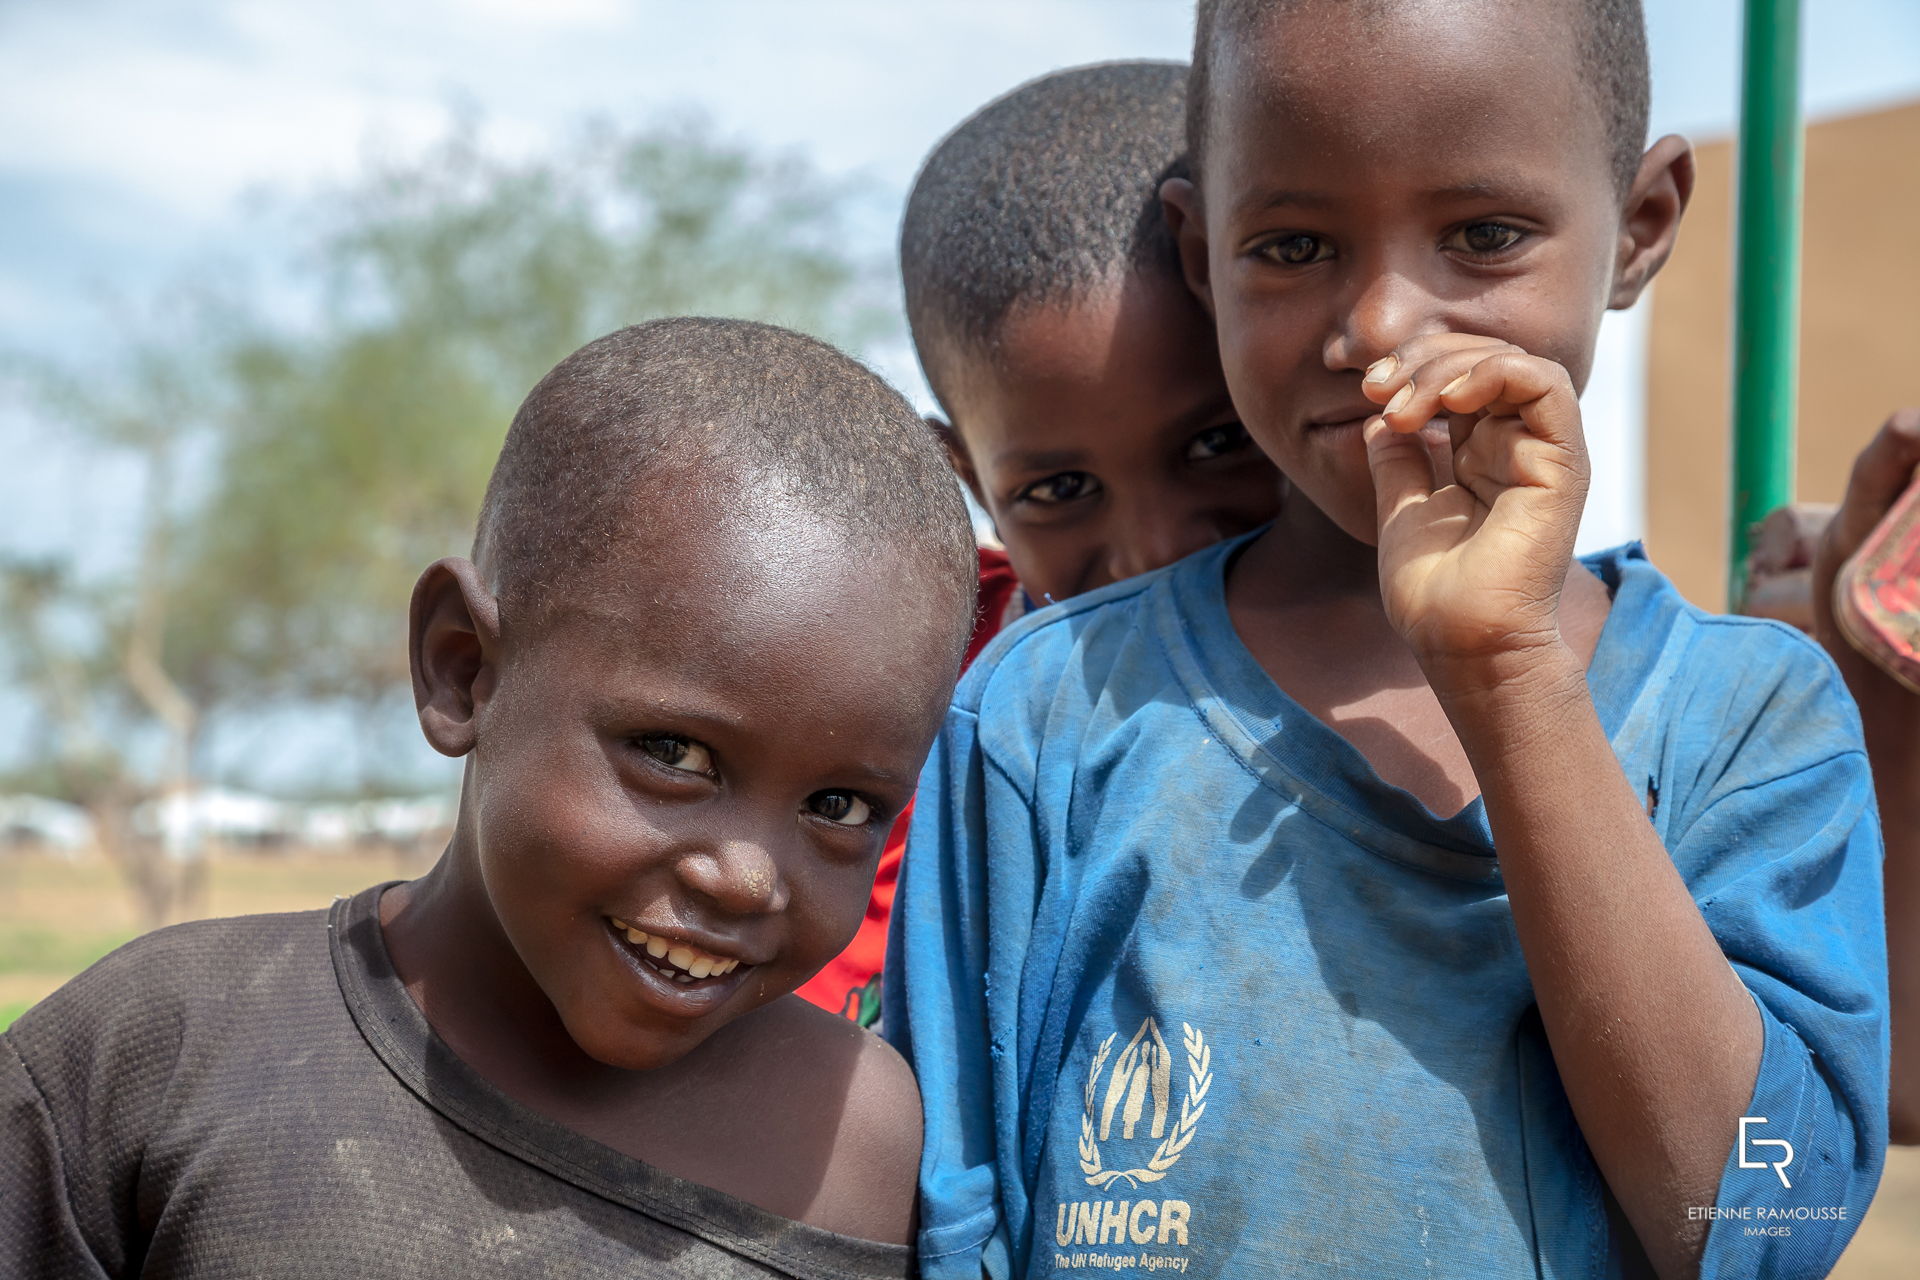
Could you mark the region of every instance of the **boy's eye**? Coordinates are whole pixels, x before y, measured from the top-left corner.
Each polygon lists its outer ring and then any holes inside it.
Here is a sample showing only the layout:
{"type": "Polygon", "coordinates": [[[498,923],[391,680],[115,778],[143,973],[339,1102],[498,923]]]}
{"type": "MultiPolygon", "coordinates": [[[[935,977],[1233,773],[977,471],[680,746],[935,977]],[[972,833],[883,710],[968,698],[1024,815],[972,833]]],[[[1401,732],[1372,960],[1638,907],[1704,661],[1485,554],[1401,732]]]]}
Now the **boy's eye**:
{"type": "Polygon", "coordinates": [[[1460,228],[1450,239],[1450,246],[1473,255],[1488,256],[1500,253],[1515,246],[1523,239],[1525,234],[1521,229],[1500,222],[1478,222],[1460,228]]]}
{"type": "Polygon", "coordinates": [[[1284,265],[1308,265],[1329,259],[1333,256],[1332,246],[1321,237],[1303,233],[1296,233],[1271,240],[1260,246],[1257,252],[1271,261],[1284,265]]]}
{"type": "Polygon", "coordinates": [[[1015,501],[1028,501],[1046,505],[1066,503],[1091,496],[1099,490],[1099,481],[1089,473],[1081,471],[1068,471],[1049,476],[1024,487],[1014,495],[1015,501]]]}
{"type": "Polygon", "coordinates": [[[1185,457],[1189,461],[1204,461],[1241,449],[1250,443],[1250,438],[1244,427],[1237,421],[1207,429],[1195,435],[1188,444],[1185,457]]]}
{"type": "Polygon", "coordinates": [[[863,799],[851,792],[838,790],[816,792],[807,801],[810,810],[834,823],[847,826],[857,826],[865,824],[872,815],[871,806],[863,799]]]}
{"type": "Polygon", "coordinates": [[[697,742],[678,735],[657,733],[644,735],[637,739],[637,743],[646,754],[667,767],[688,773],[707,774],[712,773],[712,761],[710,749],[697,742]]]}

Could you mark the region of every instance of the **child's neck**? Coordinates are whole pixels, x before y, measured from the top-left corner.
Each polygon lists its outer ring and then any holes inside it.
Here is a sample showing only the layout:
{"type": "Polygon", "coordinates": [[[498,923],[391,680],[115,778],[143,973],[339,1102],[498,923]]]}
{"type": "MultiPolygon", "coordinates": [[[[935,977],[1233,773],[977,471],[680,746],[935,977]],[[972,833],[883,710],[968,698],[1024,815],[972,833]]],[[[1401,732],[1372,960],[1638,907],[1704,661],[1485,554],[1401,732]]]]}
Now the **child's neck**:
{"type": "Polygon", "coordinates": [[[649,1070],[626,1070],[595,1061],[580,1048],[505,936],[481,885],[469,843],[458,829],[449,851],[427,876],[386,890],[379,915],[389,955],[411,998],[452,1052],[507,1096],[580,1134],[678,1177],[731,1194],[780,1216],[845,1234],[894,1243],[908,1241],[919,1116],[909,1083],[889,1103],[864,1095],[854,1081],[870,1035],[789,995],[738,1017],[675,1061],[649,1070]],[[886,1134],[887,1159],[873,1159],[875,1132],[886,1134]],[[904,1126],[912,1140],[893,1140],[904,1126]]]}
{"type": "Polygon", "coordinates": [[[1385,617],[1380,598],[1377,549],[1352,537],[1297,491],[1289,493],[1272,527],[1245,549],[1233,571],[1232,593],[1237,606],[1258,610],[1273,604],[1325,606],[1339,601],[1385,617]]]}
{"type": "Polygon", "coordinates": [[[390,958],[409,994],[440,1038],[484,1077],[518,1098],[559,1088],[590,1091],[598,1078],[631,1074],[610,1069],[582,1052],[512,946],[490,908],[471,857],[462,855],[462,832],[456,831],[453,845],[424,877],[386,890],[379,914],[390,958]]]}
{"type": "MultiPolygon", "coordinates": [[[[1376,548],[1354,539],[1303,497],[1291,494],[1274,526],[1247,546],[1228,574],[1226,597],[1235,631],[1255,660],[1288,696],[1359,750],[1380,777],[1414,794],[1438,817],[1457,813],[1480,792],[1476,777],[1413,652],[1388,619],[1380,596],[1376,548]]],[[[1561,609],[1562,633],[1582,662],[1590,661],[1609,608],[1607,588],[1577,564],[1570,571],[1561,609]]]]}
{"type": "Polygon", "coordinates": [[[1458,813],[1479,793],[1476,779],[1412,651],[1390,623],[1380,596],[1376,549],[1351,537],[1303,496],[1292,493],[1272,528],[1249,545],[1229,574],[1226,596],[1234,628],[1249,652],[1276,684],[1313,716],[1355,746],[1381,778],[1414,794],[1438,817],[1458,813]]]}

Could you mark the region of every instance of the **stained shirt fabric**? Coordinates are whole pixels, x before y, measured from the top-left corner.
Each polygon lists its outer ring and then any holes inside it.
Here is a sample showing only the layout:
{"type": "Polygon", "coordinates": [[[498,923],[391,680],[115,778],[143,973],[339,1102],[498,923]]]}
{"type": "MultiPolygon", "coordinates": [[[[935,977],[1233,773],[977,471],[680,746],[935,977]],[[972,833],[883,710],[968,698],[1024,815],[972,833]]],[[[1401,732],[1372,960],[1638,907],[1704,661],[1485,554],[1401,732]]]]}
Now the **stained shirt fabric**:
{"type": "Polygon", "coordinates": [[[394,972],[380,934],[377,886],[324,911],[207,921],[169,928],[129,943],[28,1011],[0,1037],[0,1275],[72,1280],[125,1276],[232,1278],[394,1277],[463,1280],[485,1277],[692,1277],[703,1280],[782,1276],[851,1280],[909,1275],[909,1249],[848,1238],[772,1215],[725,1193],[672,1177],[536,1114],[492,1088],[436,1037],[394,972]]]}
{"type": "MultiPolygon", "coordinates": [[[[1124,1274],[1598,1278],[1629,1272],[1638,1256],[1573,1118],[1542,1028],[1481,801],[1445,819],[1378,777],[1358,751],[1279,690],[1236,637],[1225,605],[1224,574],[1244,538],[1032,616],[995,641],[963,683],[925,773],[896,905],[885,992],[888,1034],[918,1072],[926,1114],[920,1262],[927,1277],[1124,1274]]],[[[1604,730],[1704,917],[1759,1009],[1765,1046],[1744,1129],[1711,1207],[1703,1276],[1824,1276],[1872,1197],[1885,1151],[1888,1039],[1879,834],[1857,714],[1824,652],[1770,621],[1710,616],[1686,604],[1635,545],[1587,559],[1614,597],[1588,676],[1604,730]]]]}

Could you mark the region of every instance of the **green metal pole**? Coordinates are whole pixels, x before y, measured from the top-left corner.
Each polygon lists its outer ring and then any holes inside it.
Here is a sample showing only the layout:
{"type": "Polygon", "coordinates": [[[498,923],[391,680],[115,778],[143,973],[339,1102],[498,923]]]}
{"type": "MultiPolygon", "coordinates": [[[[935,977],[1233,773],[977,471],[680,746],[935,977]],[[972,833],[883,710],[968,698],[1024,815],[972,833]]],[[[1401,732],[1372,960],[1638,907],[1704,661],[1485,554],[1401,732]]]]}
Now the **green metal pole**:
{"type": "Polygon", "coordinates": [[[1793,500],[1802,165],[1802,144],[1799,114],[1800,0],[1746,0],[1741,131],[1738,155],[1738,209],[1734,375],[1734,473],[1729,600],[1736,611],[1743,604],[1750,527],[1770,511],[1793,500]]]}

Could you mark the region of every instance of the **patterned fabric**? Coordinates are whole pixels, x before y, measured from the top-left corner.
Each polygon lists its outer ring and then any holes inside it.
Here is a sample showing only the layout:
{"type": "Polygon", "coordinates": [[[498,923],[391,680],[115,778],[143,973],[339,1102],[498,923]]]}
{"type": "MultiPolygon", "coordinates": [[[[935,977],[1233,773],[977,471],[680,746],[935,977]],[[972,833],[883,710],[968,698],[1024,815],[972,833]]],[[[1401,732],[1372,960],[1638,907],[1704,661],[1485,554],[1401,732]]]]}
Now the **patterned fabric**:
{"type": "Polygon", "coordinates": [[[1834,617],[1849,642],[1913,692],[1920,693],[1920,475],[1914,481],[1840,573],[1835,584],[1834,617]]]}

